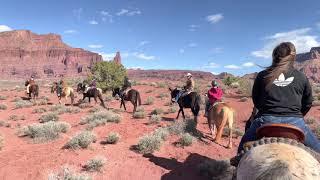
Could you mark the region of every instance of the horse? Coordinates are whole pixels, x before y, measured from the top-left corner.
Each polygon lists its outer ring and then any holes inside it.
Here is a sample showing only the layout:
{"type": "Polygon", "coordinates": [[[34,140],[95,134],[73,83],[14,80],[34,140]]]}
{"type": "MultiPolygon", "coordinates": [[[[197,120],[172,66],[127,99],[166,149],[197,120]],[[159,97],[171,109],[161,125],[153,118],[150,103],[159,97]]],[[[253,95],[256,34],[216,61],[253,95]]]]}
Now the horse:
{"type": "Polygon", "coordinates": [[[120,108],[121,108],[123,104],[125,110],[126,110],[125,101],[130,101],[133,105],[134,106],[133,113],[137,112],[136,111],[137,106],[140,106],[141,104],[141,99],[140,94],[137,90],[133,89],[130,89],[127,93],[126,95],[120,95],[122,94],[120,88],[116,88],[112,90],[112,95],[114,98],[117,94],[121,99],[121,101],[120,108]]]}
{"type": "Polygon", "coordinates": [[[81,100],[84,100],[87,96],[89,99],[89,104],[92,96],[97,104],[97,97],[98,97],[103,107],[105,108],[105,106],[102,96],[102,90],[98,88],[91,88],[86,92],[85,93],[86,87],[84,84],[80,83],[77,86],[77,92],[81,92],[82,90],[83,94],[83,99],[81,100]]]}
{"type": "Polygon", "coordinates": [[[224,128],[228,123],[229,133],[229,139],[228,148],[232,148],[232,134],[234,118],[234,109],[224,102],[217,102],[217,103],[209,108],[208,113],[207,119],[208,121],[208,125],[211,132],[211,135],[215,142],[219,144],[223,133],[224,128]],[[217,127],[217,133],[215,133],[216,129],[217,127]]]}
{"type": "MultiPolygon", "coordinates": [[[[185,115],[183,109],[184,108],[190,108],[194,116],[194,119],[197,123],[197,119],[200,109],[200,103],[201,99],[199,94],[196,92],[191,92],[189,94],[179,98],[177,102],[179,105],[179,110],[176,119],[178,119],[181,111],[184,119],[185,119],[185,115]]],[[[169,88],[171,95],[172,102],[175,102],[175,100],[182,92],[183,91],[176,88],[174,89],[169,88]]]]}
{"type": "Polygon", "coordinates": [[[29,92],[28,95],[30,99],[31,99],[31,98],[35,100],[39,95],[39,86],[36,84],[31,84],[29,82],[28,79],[25,83],[26,88],[29,84],[30,84],[29,88],[29,92]]]}
{"type": "Polygon", "coordinates": [[[71,105],[73,105],[74,101],[74,90],[70,87],[59,87],[57,82],[54,82],[53,86],[51,88],[51,93],[52,93],[56,92],[59,100],[60,105],[61,103],[61,98],[63,97],[67,100],[68,97],[72,98],[71,99],[71,105]]]}

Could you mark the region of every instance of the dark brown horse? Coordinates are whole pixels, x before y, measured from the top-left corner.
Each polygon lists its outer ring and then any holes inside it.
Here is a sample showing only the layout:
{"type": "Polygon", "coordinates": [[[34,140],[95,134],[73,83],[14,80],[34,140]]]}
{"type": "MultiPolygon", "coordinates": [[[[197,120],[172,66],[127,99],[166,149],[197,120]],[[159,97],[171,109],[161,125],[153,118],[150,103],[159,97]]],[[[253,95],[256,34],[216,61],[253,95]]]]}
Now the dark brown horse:
{"type": "Polygon", "coordinates": [[[105,105],[103,100],[101,91],[100,91],[96,88],[92,88],[90,89],[86,92],[85,93],[86,88],[84,84],[80,83],[77,86],[77,92],[81,92],[83,93],[83,97],[82,101],[83,100],[87,97],[89,98],[89,104],[92,96],[97,104],[97,99],[98,97],[103,107],[105,108],[105,105]]]}
{"type": "MultiPolygon", "coordinates": [[[[178,102],[179,106],[179,110],[176,119],[180,118],[179,117],[180,112],[182,112],[183,117],[185,120],[185,115],[183,109],[184,108],[190,108],[194,116],[194,119],[197,123],[197,117],[199,113],[200,109],[200,103],[201,99],[199,94],[195,92],[191,92],[183,97],[178,98],[177,104],[178,102]]],[[[174,89],[169,88],[171,95],[172,102],[176,102],[172,99],[177,99],[177,97],[181,95],[183,91],[176,88],[174,89]]]]}
{"type": "Polygon", "coordinates": [[[129,90],[125,96],[120,89],[121,88],[116,88],[112,90],[113,94],[112,94],[114,98],[117,94],[121,99],[121,101],[120,108],[121,108],[123,104],[125,110],[126,110],[125,101],[130,101],[133,105],[134,106],[133,113],[137,112],[136,111],[137,106],[140,106],[141,104],[141,99],[140,94],[137,90],[133,89],[129,90]]]}
{"type": "MultiPolygon", "coordinates": [[[[35,100],[39,95],[39,86],[36,84],[30,84],[29,88],[29,92],[28,95],[30,99],[31,99],[31,98],[35,100]]],[[[26,88],[29,84],[29,81],[28,80],[25,82],[25,83],[26,88]]]]}

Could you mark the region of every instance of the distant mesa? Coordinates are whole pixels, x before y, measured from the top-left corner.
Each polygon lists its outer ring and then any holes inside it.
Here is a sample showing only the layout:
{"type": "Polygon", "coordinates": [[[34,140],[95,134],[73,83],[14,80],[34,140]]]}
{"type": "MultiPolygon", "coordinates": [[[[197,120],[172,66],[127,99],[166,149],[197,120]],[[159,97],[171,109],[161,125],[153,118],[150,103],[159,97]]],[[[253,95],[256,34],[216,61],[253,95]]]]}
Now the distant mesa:
{"type": "Polygon", "coordinates": [[[95,63],[102,61],[102,57],[98,54],[79,48],[74,48],[69,46],[63,42],[60,35],[54,34],[45,34],[41,35],[33,33],[28,30],[16,30],[14,31],[0,32],[0,62],[2,66],[0,68],[0,78],[3,79],[27,78],[33,75],[38,78],[48,78],[66,76],[64,77],[79,76],[83,76],[87,74],[95,63]]]}
{"type": "Polygon", "coordinates": [[[113,60],[115,63],[120,65],[121,63],[121,57],[120,52],[117,52],[113,60]]]}

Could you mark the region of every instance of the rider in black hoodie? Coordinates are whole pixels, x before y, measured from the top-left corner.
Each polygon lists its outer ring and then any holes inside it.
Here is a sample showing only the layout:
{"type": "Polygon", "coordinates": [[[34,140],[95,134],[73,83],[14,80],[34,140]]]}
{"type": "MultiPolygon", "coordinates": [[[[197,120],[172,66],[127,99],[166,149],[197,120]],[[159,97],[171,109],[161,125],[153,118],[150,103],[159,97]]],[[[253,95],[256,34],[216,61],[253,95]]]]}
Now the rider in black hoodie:
{"type": "Polygon", "coordinates": [[[308,146],[318,152],[320,152],[320,142],[305,123],[303,118],[309,111],[312,105],[312,91],[308,80],[304,74],[293,67],[296,56],[296,51],[294,45],[289,42],[284,42],[277,46],[273,51],[273,64],[265,70],[260,72],[257,76],[255,80],[252,92],[252,97],[254,105],[258,110],[258,113],[247,131],[246,131],[239,144],[238,153],[242,151],[244,143],[257,140],[256,131],[258,128],[265,124],[274,123],[280,123],[293,125],[301,129],[305,135],[305,145],[308,146]]]}

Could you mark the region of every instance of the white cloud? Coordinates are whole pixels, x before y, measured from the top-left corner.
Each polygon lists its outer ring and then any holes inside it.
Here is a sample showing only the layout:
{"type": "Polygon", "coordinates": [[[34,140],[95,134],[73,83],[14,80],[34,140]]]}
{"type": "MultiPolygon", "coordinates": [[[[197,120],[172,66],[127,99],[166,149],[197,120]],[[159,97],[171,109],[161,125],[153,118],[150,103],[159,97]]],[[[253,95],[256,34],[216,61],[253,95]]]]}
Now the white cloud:
{"type": "Polygon", "coordinates": [[[103,47],[103,45],[97,44],[90,44],[92,45],[88,45],[88,47],[94,49],[98,49],[103,47]]]}
{"type": "Polygon", "coordinates": [[[210,53],[217,54],[222,52],[223,50],[223,48],[217,47],[216,48],[212,48],[210,51],[210,53]]]}
{"type": "Polygon", "coordinates": [[[215,72],[211,72],[211,74],[215,75],[219,75],[220,73],[215,72]]]}
{"type": "Polygon", "coordinates": [[[251,54],[254,56],[264,58],[270,58],[272,54],[274,47],[282,42],[288,42],[286,41],[292,42],[295,46],[297,50],[298,53],[307,52],[313,47],[318,46],[320,45],[320,44],[317,40],[317,36],[310,35],[311,28],[301,28],[303,29],[298,29],[286,32],[283,32],[277,33],[273,35],[265,37],[266,42],[263,48],[259,50],[255,51],[254,50],[251,54]]]}
{"type": "Polygon", "coordinates": [[[89,24],[93,25],[97,25],[98,23],[98,22],[94,20],[90,20],[92,21],[89,21],[89,24]]]}
{"type": "Polygon", "coordinates": [[[109,12],[105,11],[100,11],[100,13],[103,17],[102,16],[102,21],[105,22],[106,22],[108,19],[110,23],[111,23],[115,22],[113,20],[113,14],[112,16],[109,12]]]}
{"type": "Polygon", "coordinates": [[[141,41],[139,44],[139,46],[143,46],[150,43],[149,41],[141,41]]]}
{"type": "Polygon", "coordinates": [[[8,26],[4,25],[0,25],[0,32],[9,31],[10,31],[12,30],[13,29],[8,26]]]}
{"type": "Polygon", "coordinates": [[[224,66],[224,68],[231,69],[241,69],[241,67],[233,64],[229,65],[224,66]]]}
{"type": "Polygon", "coordinates": [[[137,70],[143,70],[143,68],[138,66],[136,67],[128,67],[128,69],[137,70]]]}
{"type": "Polygon", "coordinates": [[[211,62],[206,65],[202,67],[208,69],[216,68],[220,67],[220,65],[216,63],[212,62],[211,62]]]}
{"type": "Polygon", "coordinates": [[[183,54],[185,51],[182,47],[179,51],[179,53],[183,54]]]}
{"type": "Polygon", "coordinates": [[[143,53],[140,53],[137,52],[133,53],[133,56],[139,59],[146,60],[155,60],[155,56],[148,56],[143,53]]]}
{"type": "Polygon", "coordinates": [[[189,43],[188,46],[189,47],[191,48],[196,47],[199,45],[195,43],[189,43]]]}
{"type": "Polygon", "coordinates": [[[133,16],[142,14],[143,13],[139,10],[133,10],[131,11],[127,9],[122,9],[117,13],[115,14],[118,16],[125,16],[123,15],[129,16],[133,16]]]}
{"type": "Polygon", "coordinates": [[[102,56],[103,60],[108,61],[113,60],[113,59],[116,55],[116,53],[111,53],[97,52],[98,54],[102,56]]]}
{"type": "Polygon", "coordinates": [[[245,62],[247,63],[243,63],[242,66],[245,67],[251,67],[255,66],[255,63],[251,62],[245,62]]]}
{"type": "Polygon", "coordinates": [[[78,32],[77,30],[69,29],[70,30],[65,30],[64,33],[67,34],[74,34],[78,32]]]}
{"type": "Polygon", "coordinates": [[[84,11],[82,10],[84,9],[81,8],[73,10],[74,17],[75,16],[78,20],[79,21],[80,21],[82,12],[84,11]]]}
{"type": "Polygon", "coordinates": [[[220,21],[225,17],[221,14],[213,14],[215,15],[210,15],[206,17],[207,21],[211,23],[212,24],[218,23],[220,21]]]}
{"type": "Polygon", "coordinates": [[[200,26],[199,25],[195,25],[193,24],[189,26],[189,31],[192,31],[193,32],[197,30],[200,26]]]}

